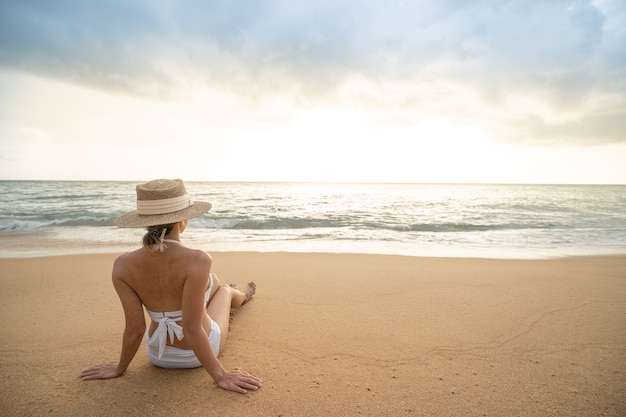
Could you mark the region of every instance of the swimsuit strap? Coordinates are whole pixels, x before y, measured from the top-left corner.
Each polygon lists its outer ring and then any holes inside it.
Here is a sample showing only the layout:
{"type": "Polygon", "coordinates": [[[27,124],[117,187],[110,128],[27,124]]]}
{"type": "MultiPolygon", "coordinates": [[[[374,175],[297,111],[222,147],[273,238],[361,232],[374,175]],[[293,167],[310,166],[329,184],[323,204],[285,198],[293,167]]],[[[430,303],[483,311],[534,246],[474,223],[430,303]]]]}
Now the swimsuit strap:
{"type": "MultiPolygon", "coordinates": [[[[181,244],[181,242],[177,240],[171,239],[166,239],[164,238],[164,234],[163,232],[160,238],[159,239],[159,243],[158,241],[155,245],[157,249],[161,252],[163,252],[165,247],[164,244],[164,242],[181,244]]],[[[167,229],[163,229],[164,231],[167,229]]]]}

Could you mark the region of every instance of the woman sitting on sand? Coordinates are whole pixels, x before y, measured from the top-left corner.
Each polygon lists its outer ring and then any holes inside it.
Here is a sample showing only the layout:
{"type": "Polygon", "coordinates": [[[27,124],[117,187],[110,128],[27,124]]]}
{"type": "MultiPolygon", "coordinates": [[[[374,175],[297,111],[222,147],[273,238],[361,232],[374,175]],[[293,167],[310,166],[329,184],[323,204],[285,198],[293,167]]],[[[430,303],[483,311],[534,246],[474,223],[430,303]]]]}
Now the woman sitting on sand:
{"type": "Polygon", "coordinates": [[[255,292],[255,285],[252,281],[242,291],[233,286],[222,285],[216,276],[210,273],[212,260],[208,253],[183,246],[179,238],[187,226],[188,220],[206,213],[212,206],[207,202],[192,202],[182,180],[155,180],[137,186],[137,209],[116,219],[115,224],[120,227],[147,227],[147,232],[143,239],[143,248],[124,254],[117,258],[113,266],[112,279],[125,313],[125,328],[119,361],[100,364],[81,371],[79,376],[84,380],[114,378],[123,375],[136,353],[146,332],[148,357],[155,366],[167,368],[185,368],[204,367],[219,387],[245,394],[249,390],[256,390],[262,386],[262,380],[243,371],[226,371],[217,358],[224,347],[229,329],[230,308],[239,307],[251,299],[255,292]],[[144,306],[152,320],[147,331],[143,308],[144,306]]]}

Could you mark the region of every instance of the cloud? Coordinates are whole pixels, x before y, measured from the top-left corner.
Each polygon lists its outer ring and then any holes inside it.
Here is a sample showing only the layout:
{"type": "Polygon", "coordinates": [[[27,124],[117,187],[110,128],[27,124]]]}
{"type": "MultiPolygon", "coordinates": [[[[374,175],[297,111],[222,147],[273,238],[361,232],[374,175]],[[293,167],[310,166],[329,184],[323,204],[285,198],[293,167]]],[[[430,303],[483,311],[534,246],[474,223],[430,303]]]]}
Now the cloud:
{"type": "Polygon", "coordinates": [[[540,118],[530,116],[524,119],[515,121],[511,121],[510,126],[521,130],[514,136],[519,137],[524,137],[529,142],[535,142],[558,143],[562,142],[577,143],[584,145],[623,141],[626,130],[626,112],[623,113],[586,115],[579,119],[557,123],[548,123],[544,120],[540,118]],[[589,138],[596,139],[591,143],[589,138]]]}
{"type": "MultiPolygon", "coordinates": [[[[531,121],[525,128],[540,138],[549,132],[562,132],[586,122],[626,112],[626,29],[626,6],[620,1],[561,0],[546,2],[527,0],[501,2],[485,1],[386,1],[340,0],[296,1],[284,0],[210,1],[191,0],[123,1],[4,1],[0,3],[0,65],[8,69],[57,78],[97,88],[134,95],[169,99],[198,88],[219,89],[254,103],[269,95],[294,96],[294,103],[312,106],[345,99],[346,85],[351,85],[349,105],[368,106],[373,102],[390,111],[409,108],[414,112],[429,111],[441,116],[460,116],[484,123],[487,114],[493,123],[505,123],[510,119],[531,121]],[[481,117],[475,115],[473,109],[461,110],[458,104],[470,101],[487,108],[481,117]],[[375,95],[394,89],[394,101],[375,95]],[[362,79],[366,89],[355,88],[354,79],[362,79]],[[538,96],[543,104],[522,107],[520,103],[536,102],[538,96]],[[425,97],[435,89],[440,95],[425,97]]],[[[581,128],[578,133],[592,140],[626,140],[621,123],[612,129],[581,128]]],[[[509,129],[512,139],[521,130],[509,129]]]]}

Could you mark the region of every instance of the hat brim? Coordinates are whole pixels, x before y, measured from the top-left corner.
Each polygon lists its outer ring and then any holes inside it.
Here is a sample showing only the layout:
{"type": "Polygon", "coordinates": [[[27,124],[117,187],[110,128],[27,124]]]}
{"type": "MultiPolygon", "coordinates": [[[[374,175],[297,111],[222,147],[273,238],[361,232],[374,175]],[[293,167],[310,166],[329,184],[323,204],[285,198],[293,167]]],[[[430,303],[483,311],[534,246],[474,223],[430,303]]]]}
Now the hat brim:
{"type": "Polygon", "coordinates": [[[199,202],[195,201],[192,206],[190,206],[182,210],[170,213],[154,215],[144,215],[138,214],[136,210],[126,213],[116,218],[114,222],[117,227],[124,228],[145,227],[159,225],[171,224],[201,216],[210,210],[212,206],[212,204],[208,202],[199,202]]]}

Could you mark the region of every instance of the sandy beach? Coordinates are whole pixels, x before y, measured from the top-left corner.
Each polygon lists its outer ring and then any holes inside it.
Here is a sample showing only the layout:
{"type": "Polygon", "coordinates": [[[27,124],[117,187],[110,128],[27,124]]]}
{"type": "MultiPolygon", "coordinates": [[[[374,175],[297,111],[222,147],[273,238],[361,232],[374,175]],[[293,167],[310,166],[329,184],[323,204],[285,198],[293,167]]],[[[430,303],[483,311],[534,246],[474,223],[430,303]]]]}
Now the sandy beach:
{"type": "Polygon", "coordinates": [[[110,269],[116,254],[0,259],[0,316],[2,320],[0,416],[115,416],[119,415],[190,416],[626,416],[626,256],[582,257],[542,260],[512,260],[429,258],[377,255],[298,253],[213,253],[215,271],[223,282],[243,283],[253,280],[259,285],[255,299],[233,314],[230,337],[221,359],[227,368],[245,369],[264,379],[263,389],[244,396],[218,389],[204,370],[162,370],[150,364],[142,346],[125,376],[107,381],[81,381],[77,375],[83,367],[118,358],[123,326],[122,309],[110,281],[110,269]]]}

